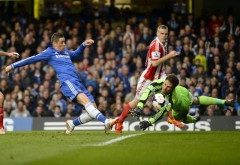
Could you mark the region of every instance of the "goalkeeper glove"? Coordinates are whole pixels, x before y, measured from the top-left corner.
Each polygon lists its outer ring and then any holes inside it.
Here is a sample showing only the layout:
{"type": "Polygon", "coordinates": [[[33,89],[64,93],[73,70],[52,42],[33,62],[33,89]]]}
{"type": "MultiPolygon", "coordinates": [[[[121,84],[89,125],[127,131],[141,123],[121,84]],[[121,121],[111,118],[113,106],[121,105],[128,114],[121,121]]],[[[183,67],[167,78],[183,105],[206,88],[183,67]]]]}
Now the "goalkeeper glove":
{"type": "Polygon", "coordinates": [[[142,108],[141,107],[137,107],[133,110],[129,111],[131,114],[135,119],[139,120],[140,115],[141,117],[142,108]]]}
{"type": "Polygon", "coordinates": [[[145,130],[150,126],[152,126],[152,124],[148,121],[142,120],[144,121],[142,121],[139,123],[140,129],[144,131],[145,130]]]}

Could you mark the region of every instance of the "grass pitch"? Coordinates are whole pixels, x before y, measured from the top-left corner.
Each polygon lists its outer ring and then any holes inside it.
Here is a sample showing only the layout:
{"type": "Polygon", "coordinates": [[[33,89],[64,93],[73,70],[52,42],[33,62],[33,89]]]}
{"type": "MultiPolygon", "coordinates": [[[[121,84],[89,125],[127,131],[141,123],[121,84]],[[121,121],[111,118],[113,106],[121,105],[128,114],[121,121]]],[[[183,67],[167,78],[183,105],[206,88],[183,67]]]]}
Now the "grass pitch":
{"type": "Polygon", "coordinates": [[[216,164],[239,164],[240,152],[240,131],[222,131],[200,132],[145,132],[141,131],[131,132],[124,132],[120,135],[110,131],[110,135],[105,135],[103,131],[74,131],[74,134],[70,136],[63,135],[63,131],[28,131],[24,132],[9,132],[5,135],[0,135],[0,165],[13,165],[22,164],[33,165],[37,164],[46,165],[54,164],[58,165],[62,164],[66,165],[73,164],[85,165],[98,164],[104,165],[108,164],[121,165],[131,165],[135,164],[139,165],[146,164],[150,165],[159,164],[182,164],[186,165],[209,164],[213,165],[216,164]],[[132,134],[138,134],[141,133],[145,133],[142,135],[136,136],[104,146],[91,146],[91,144],[99,144],[114,139],[132,134]]]}

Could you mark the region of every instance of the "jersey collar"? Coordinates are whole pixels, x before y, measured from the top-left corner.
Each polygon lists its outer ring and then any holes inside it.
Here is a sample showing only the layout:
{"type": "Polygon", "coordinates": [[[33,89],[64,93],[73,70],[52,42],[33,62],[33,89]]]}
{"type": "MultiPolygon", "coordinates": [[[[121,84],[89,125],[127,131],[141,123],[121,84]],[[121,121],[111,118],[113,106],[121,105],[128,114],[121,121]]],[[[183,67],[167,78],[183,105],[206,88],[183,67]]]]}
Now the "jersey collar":
{"type": "Polygon", "coordinates": [[[167,46],[167,41],[164,45],[158,38],[157,36],[156,39],[162,46],[166,48],[167,46]]]}

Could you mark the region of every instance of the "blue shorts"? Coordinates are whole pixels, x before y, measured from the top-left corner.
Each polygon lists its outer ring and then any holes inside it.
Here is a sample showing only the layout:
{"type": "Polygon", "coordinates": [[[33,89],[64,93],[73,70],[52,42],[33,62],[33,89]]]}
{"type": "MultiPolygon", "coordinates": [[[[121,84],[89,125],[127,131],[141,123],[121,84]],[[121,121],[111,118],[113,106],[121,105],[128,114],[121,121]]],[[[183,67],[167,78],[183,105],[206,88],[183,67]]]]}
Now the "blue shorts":
{"type": "Polygon", "coordinates": [[[92,103],[95,103],[94,98],[92,96],[84,86],[78,81],[73,81],[67,80],[63,82],[60,87],[62,91],[63,94],[67,97],[73,101],[74,101],[74,100],[79,93],[84,93],[89,98],[92,103]]]}

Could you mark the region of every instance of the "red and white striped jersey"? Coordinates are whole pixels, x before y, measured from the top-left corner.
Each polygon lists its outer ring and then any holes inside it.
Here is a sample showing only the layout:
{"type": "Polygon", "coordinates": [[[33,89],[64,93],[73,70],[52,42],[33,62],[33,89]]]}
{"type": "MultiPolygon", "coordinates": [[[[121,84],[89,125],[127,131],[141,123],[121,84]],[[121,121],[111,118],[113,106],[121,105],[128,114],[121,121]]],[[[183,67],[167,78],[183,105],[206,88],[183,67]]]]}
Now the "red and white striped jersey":
{"type": "Polygon", "coordinates": [[[148,79],[152,81],[156,79],[160,79],[161,75],[164,74],[165,74],[165,68],[164,64],[158,65],[157,67],[153,67],[151,61],[153,60],[157,60],[161,58],[167,54],[167,51],[166,44],[164,45],[160,42],[158,38],[155,38],[151,43],[148,52],[145,65],[145,69],[142,74],[143,74],[145,79],[148,79]]]}

